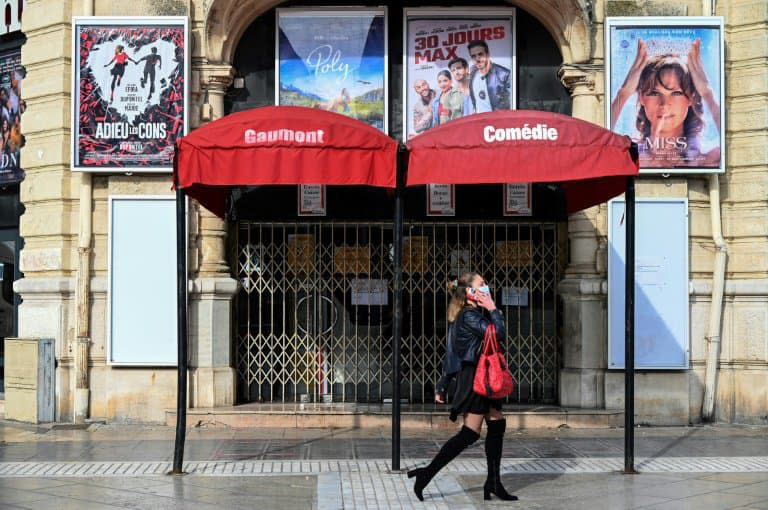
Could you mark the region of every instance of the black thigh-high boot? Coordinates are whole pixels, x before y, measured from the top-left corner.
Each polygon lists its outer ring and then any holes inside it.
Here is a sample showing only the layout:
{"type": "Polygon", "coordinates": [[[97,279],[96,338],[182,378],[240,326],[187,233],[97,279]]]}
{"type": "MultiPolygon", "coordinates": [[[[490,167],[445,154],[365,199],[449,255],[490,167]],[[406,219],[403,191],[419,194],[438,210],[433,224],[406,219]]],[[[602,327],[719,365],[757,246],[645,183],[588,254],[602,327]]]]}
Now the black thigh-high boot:
{"type": "Polygon", "coordinates": [[[487,421],[487,433],[485,443],[485,449],[487,461],[488,476],[483,491],[485,500],[491,500],[491,493],[495,494],[499,499],[504,500],[513,501],[519,499],[515,496],[507,493],[501,482],[500,466],[503,446],[503,441],[506,425],[506,419],[496,420],[487,421]]]}
{"type": "Polygon", "coordinates": [[[419,500],[423,501],[422,491],[435,475],[446,465],[457,456],[465,449],[479,439],[479,434],[464,425],[459,432],[448,440],[428,466],[412,470],[408,472],[408,478],[417,477],[414,486],[414,491],[419,500]]]}

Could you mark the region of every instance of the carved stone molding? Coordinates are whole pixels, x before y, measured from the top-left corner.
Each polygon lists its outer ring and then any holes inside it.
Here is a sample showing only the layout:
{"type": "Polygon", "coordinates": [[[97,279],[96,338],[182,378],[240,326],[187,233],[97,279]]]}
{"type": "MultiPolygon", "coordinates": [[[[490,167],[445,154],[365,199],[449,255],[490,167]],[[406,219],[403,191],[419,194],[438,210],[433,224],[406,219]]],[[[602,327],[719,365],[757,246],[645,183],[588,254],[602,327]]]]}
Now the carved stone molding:
{"type": "Polygon", "coordinates": [[[558,71],[558,77],[566,88],[574,95],[578,93],[596,93],[597,72],[603,68],[601,66],[590,64],[579,65],[567,64],[562,64],[558,71]],[[579,89],[585,87],[586,91],[579,91],[579,89]]]}
{"type": "Polygon", "coordinates": [[[233,81],[235,72],[234,67],[229,64],[203,64],[198,67],[197,66],[193,69],[200,73],[200,84],[203,91],[207,90],[212,91],[212,90],[224,92],[229,88],[233,81]]]}

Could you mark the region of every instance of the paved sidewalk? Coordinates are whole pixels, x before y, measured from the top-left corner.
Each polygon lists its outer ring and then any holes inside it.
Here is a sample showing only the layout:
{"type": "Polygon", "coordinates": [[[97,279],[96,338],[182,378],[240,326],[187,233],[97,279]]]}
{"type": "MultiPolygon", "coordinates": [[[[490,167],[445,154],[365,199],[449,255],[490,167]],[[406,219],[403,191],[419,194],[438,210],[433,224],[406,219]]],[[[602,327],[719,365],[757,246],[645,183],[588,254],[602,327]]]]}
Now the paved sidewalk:
{"type": "MultiPolygon", "coordinates": [[[[768,427],[713,426],[674,428],[640,428],[636,430],[636,452],[639,475],[622,475],[623,429],[563,429],[508,431],[502,468],[505,487],[522,498],[518,502],[482,501],[485,466],[482,440],[465,452],[427,487],[424,504],[414,499],[411,481],[402,473],[390,473],[388,429],[251,429],[201,428],[189,430],[184,477],[167,476],[173,451],[173,428],[157,426],[93,425],[86,430],[39,427],[0,421],[0,508],[68,509],[146,508],[151,509],[334,509],[447,508],[603,509],[644,508],[653,509],[768,509],[768,427]]],[[[403,469],[428,462],[452,431],[408,431],[403,431],[403,469]]]]}

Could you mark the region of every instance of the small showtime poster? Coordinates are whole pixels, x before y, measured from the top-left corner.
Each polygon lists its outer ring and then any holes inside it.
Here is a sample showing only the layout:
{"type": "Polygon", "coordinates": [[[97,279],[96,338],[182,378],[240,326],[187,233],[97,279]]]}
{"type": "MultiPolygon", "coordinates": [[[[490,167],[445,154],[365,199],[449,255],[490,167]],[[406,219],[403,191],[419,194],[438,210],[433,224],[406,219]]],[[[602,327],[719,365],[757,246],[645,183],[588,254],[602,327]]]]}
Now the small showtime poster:
{"type": "Polygon", "coordinates": [[[427,187],[427,216],[456,216],[456,209],[455,186],[447,184],[429,184],[427,187]]]}
{"type": "Polygon", "coordinates": [[[77,56],[73,65],[73,102],[72,129],[73,135],[72,170],[100,172],[172,172],[175,141],[187,132],[188,27],[186,17],[74,17],[73,22],[73,55],[77,56]]]}
{"type": "Polygon", "coordinates": [[[504,202],[504,216],[532,216],[532,195],[531,191],[532,187],[531,183],[505,183],[503,188],[504,202]]]}

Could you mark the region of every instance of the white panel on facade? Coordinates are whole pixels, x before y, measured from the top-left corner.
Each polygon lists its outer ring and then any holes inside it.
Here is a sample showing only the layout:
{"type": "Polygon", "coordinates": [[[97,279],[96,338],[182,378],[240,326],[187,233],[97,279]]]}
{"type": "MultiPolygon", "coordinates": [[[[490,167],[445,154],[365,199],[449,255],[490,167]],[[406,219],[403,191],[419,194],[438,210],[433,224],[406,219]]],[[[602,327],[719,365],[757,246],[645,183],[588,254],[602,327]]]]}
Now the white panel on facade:
{"type": "Polygon", "coordinates": [[[121,197],[110,197],[109,276],[108,362],[115,364],[140,365],[175,365],[177,360],[177,305],[175,201],[173,197],[121,197]]]}
{"type": "MultiPolygon", "coordinates": [[[[636,199],[635,285],[635,367],[639,369],[687,369],[689,364],[688,236],[687,199],[682,198],[660,199],[636,199]]],[[[608,369],[624,369],[625,341],[625,244],[626,226],[625,203],[622,198],[609,202],[608,304],[609,340],[608,369]]]]}

